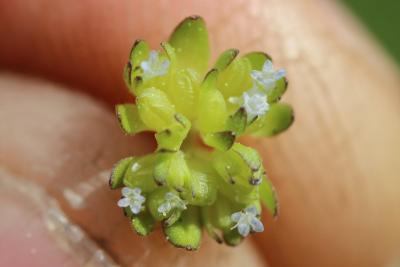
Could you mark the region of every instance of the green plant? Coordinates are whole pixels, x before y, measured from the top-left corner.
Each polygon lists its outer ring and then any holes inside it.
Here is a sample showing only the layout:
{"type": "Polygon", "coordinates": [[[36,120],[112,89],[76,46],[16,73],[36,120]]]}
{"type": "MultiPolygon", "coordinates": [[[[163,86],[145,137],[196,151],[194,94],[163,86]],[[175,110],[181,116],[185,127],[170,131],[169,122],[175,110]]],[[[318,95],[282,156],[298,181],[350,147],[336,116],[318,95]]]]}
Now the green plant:
{"type": "Polygon", "coordinates": [[[238,50],[230,49],[222,53],[208,72],[210,53],[207,29],[202,17],[188,17],[178,25],[168,41],[161,44],[162,52],[151,50],[148,44],[141,40],[136,41],[131,51],[130,57],[124,71],[124,77],[130,92],[136,96],[136,103],[117,105],[116,110],[121,127],[126,134],[132,135],[142,131],[154,131],[158,147],[154,153],[141,157],[131,157],[123,159],[115,165],[110,180],[111,189],[122,188],[123,197],[118,203],[131,220],[134,230],[141,235],[147,235],[154,229],[156,222],[161,221],[166,237],[173,245],[191,250],[198,249],[203,228],[217,241],[235,246],[250,233],[263,231],[264,227],[259,218],[261,210],[260,199],[273,215],[277,215],[277,200],[272,186],[267,177],[260,157],[257,151],[236,141],[237,137],[247,134],[255,136],[270,136],[278,134],[289,127],[293,121],[293,109],[289,106],[278,102],[288,86],[284,69],[274,71],[270,56],[261,52],[251,52],[237,59],[238,50]]]}

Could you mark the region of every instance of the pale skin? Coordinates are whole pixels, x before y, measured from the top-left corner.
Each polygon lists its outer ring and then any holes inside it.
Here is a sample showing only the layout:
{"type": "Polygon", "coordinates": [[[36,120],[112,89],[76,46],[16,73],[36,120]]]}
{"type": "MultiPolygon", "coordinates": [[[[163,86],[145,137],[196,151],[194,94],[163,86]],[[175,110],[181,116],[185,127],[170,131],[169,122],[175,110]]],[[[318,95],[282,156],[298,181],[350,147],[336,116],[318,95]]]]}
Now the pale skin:
{"type": "MultiPolygon", "coordinates": [[[[400,80],[397,70],[381,51],[343,11],[332,4],[321,1],[232,1],[228,4],[215,1],[179,1],[179,8],[171,8],[161,2],[137,1],[92,1],[66,4],[65,1],[17,1],[0,3],[0,32],[4,37],[0,43],[0,66],[4,69],[40,76],[42,80],[31,80],[20,75],[0,74],[0,163],[10,176],[33,181],[46,188],[48,194],[59,200],[65,213],[121,266],[169,266],[179,261],[181,265],[202,266],[265,266],[267,261],[272,266],[292,267],[297,266],[391,266],[400,255],[400,178],[400,120],[400,80]],[[258,149],[265,159],[265,167],[279,194],[281,211],[277,220],[264,217],[265,232],[234,249],[219,246],[206,239],[198,254],[174,249],[166,244],[159,232],[148,238],[140,238],[133,234],[116,203],[120,193],[110,192],[105,185],[88,198],[86,209],[77,210],[68,205],[60,193],[64,187],[73,185],[111,167],[122,156],[150,152],[155,145],[150,135],[124,138],[111,111],[113,104],[131,100],[123,84],[121,73],[133,40],[139,38],[149,40],[154,47],[167,37],[172,28],[184,17],[191,14],[201,14],[208,23],[214,55],[226,48],[236,47],[243,51],[264,50],[273,56],[275,66],[287,68],[290,83],[289,91],[282,101],[293,104],[296,112],[296,121],[290,131],[270,140],[244,140],[258,149]],[[99,104],[98,99],[109,105],[99,104]]],[[[0,211],[4,219],[0,220],[0,266],[77,266],[70,254],[59,247],[45,229],[38,213],[33,212],[32,204],[17,198],[13,192],[1,193],[0,211]],[[21,237],[22,230],[28,226],[32,235],[28,239],[21,237]]]]}

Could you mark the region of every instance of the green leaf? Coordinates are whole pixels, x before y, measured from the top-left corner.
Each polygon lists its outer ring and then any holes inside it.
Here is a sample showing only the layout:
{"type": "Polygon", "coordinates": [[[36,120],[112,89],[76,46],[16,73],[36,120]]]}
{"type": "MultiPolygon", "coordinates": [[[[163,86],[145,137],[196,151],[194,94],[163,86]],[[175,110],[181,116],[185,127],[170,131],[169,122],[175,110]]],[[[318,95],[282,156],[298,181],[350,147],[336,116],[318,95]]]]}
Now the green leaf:
{"type": "Polygon", "coordinates": [[[267,99],[268,103],[275,103],[279,101],[284,93],[286,92],[288,84],[286,77],[283,77],[277,81],[276,84],[275,88],[267,92],[267,99]]]}
{"type": "Polygon", "coordinates": [[[261,160],[259,155],[258,152],[254,149],[243,145],[239,143],[235,143],[232,147],[232,151],[236,152],[250,168],[252,170],[251,171],[255,172],[259,170],[262,166],[261,160]]]}
{"type": "Polygon", "coordinates": [[[166,94],[162,91],[158,89],[154,88],[148,88],[141,93],[136,99],[137,107],[139,114],[140,118],[149,129],[157,131],[162,131],[168,128],[171,124],[175,123],[175,111],[174,107],[169,100],[166,94]]]}
{"type": "Polygon", "coordinates": [[[217,87],[227,100],[229,97],[242,95],[242,93],[252,88],[253,82],[250,75],[251,67],[250,63],[248,59],[243,57],[233,61],[226,69],[222,71],[218,77],[217,87]]]}
{"type": "Polygon", "coordinates": [[[141,62],[145,60],[149,57],[150,47],[145,41],[141,40],[136,40],[134,44],[131,49],[129,60],[124,69],[124,79],[127,86],[134,95],[139,86],[142,82],[141,76],[141,71],[139,67],[141,62]]]}
{"type": "Polygon", "coordinates": [[[254,70],[262,70],[264,64],[266,60],[270,60],[272,61],[271,57],[267,54],[263,52],[251,52],[243,56],[243,58],[247,58],[249,61],[251,65],[251,69],[254,70]]]}
{"type": "Polygon", "coordinates": [[[216,227],[213,225],[212,220],[211,218],[214,216],[213,211],[213,206],[203,206],[205,207],[201,207],[201,214],[202,224],[205,229],[210,237],[214,239],[217,242],[221,244],[223,243],[223,240],[218,233],[216,227]]]}
{"type": "Polygon", "coordinates": [[[156,134],[155,136],[158,146],[157,151],[178,151],[190,130],[191,126],[191,122],[184,116],[178,113],[176,113],[174,117],[176,122],[166,129],[156,134]]]}
{"type": "MultiPolygon", "coordinates": [[[[160,186],[166,185],[167,181],[167,177],[169,176],[169,171],[171,163],[171,161],[173,161],[175,156],[175,152],[161,152],[157,153],[157,159],[156,159],[154,168],[153,177],[156,183],[160,186]]],[[[183,179],[182,181],[182,186],[183,184],[183,179]]]]}
{"type": "Polygon", "coordinates": [[[197,125],[201,132],[204,133],[216,132],[224,130],[225,122],[228,116],[226,108],[226,103],[224,98],[220,91],[217,89],[216,84],[218,74],[218,70],[212,69],[206,76],[201,86],[199,95],[198,118],[197,125]]]}
{"type": "Polygon", "coordinates": [[[155,163],[154,171],[153,176],[157,184],[162,185],[166,184],[181,193],[184,190],[185,182],[190,181],[191,177],[191,173],[186,163],[183,152],[179,151],[177,152],[159,152],[157,155],[157,159],[155,163]]]}
{"type": "Polygon", "coordinates": [[[149,57],[150,47],[148,43],[146,41],[137,39],[131,49],[130,55],[129,59],[131,63],[133,68],[134,68],[140,65],[141,62],[145,60],[149,57]]]}
{"type": "Polygon", "coordinates": [[[235,136],[239,136],[240,135],[245,131],[247,123],[247,114],[246,110],[242,107],[241,107],[232,115],[228,118],[227,123],[227,129],[231,131],[235,136]]]}
{"type": "Polygon", "coordinates": [[[273,136],[278,134],[284,131],[290,127],[294,120],[294,113],[293,108],[289,105],[281,103],[271,104],[269,111],[262,117],[258,119],[249,127],[248,132],[253,135],[258,136],[273,136]]]}
{"type": "Polygon", "coordinates": [[[109,180],[109,184],[112,190],[123,186],[123,180],[126,172],[130,164],[134,159],[134,157],[129,157],[121,160],[117,163],[114,166],[109,180]]]}
{"type": "Polygon", "coordinates": [[[262,182],[259,187],[259,192],[260,198],[262,202],[271,214],[275,217],[278,215],[278,210],[279,212],[278,206],[278,202],[275,190],[273,186],[269,180],[264,177],[263,181],[262,182]]]}
{"type": "Polygon", "coordinates": [[[219,71],[221,71],[227,68],[236,57],[239,53],[239,50],[235,49],[229,49],[225,51],[224,51],[218,58],[215,64],[214,63],[214,68],[218,70],[219,71]]]}
{"type": "Polygon", "coordinates": [[[180,248],[184,248],[188,250],[196,250],[199,248],[202,234],[202,231],[200,213],[198,207],[190,206],[187,210],[183,211],[181,216],[178,221],[170,226],[164,228],[164,232],[167,237],[168,241],[175,246],[180,248]]]}
{"type": "Polygon", "coordinates": [[[154,229],[156,221],[154,219],[148,211],[143,211],[137,215],[132,216],[132,226],[135,231],[140,235],[145,236],[151,233],[154,229]]]}
{"type": "Polygon", "coordinates": [[[204,20],[200,17],[196,16],[192,16],[185,19],[176,27],[169,40],[169,42],[175,49],[179,68],[191,68],[196,70],[201,75],[206,72],[210,57],[210,49],[209,45],[208,34],[204,20]]]}
{"type": "Polygon", "coordinates": [[[163,225],[167,227],[172,225],[177,221],[178,221],[181,216],[182,212],[182,210],[181,210],[175,209],[177,210],[173,210],[170,216],[165,220],[164,219],[163,225]]]}
{"type": "Polygon", "coordinates": [[[235,139],[235,135],[230,131],[225,131],[223,132],[209,133],[205,134],[201,134],[201,137],[204,143],[209,146],[217,149],[223,151],[225,151],[231,148],[234,143],[235,139]]]}
{"type": "Polygon", "coordinates": [[[192,190],[187,190],[180,194],[183,200],[184,199],[191,205],[201,206],[213,204],[216,200],[217,194],[216,178],[214,173],[206,172],[205,169],[210,166],[205,166],[199,170],[199,166],[194,166],[191,163],[190,167],[191,173],[191,177],[188,187],[192,190]]]}
{"type": "Polygon", "coordinates": [[[230,246],[235,246],[239,245],[244,238],[238,233],[237,229],[232,229],[234,230],[231,230],[224,232],[223,237],[225,243],[230,246]]]}
{"type": "Polygon", "coordinates": [[[176,61],[176,53],[174,48],[167,42],[162,42],[161,45],[165,54],[170,62],[170,68],[171,68],[175,67],[176,61]]]}
{"type": "Polygon", "coordinates": [[[151,194],[147,197],[146,204],[148,209],[153,218],[158,221],[162,221],[162,220],[166,219],[172,214],[173,210],[172,210],[167,214],[164,216],[162,213],[158,212],[158,210],[159,206],[165,202],[165,197],[166,193],[170,192],[170,189],[166,187],[160,187],[149,193],[151,194]]]}
{"type": "Polygon", "coordinates": [[[154,154],[150,154],[145,156],[133,159],[129,164],[125,172],[123,181],[125,185],[131,188],[139,187],[142,191],[147,193],[153,191],[157,186],[152,177],[153,170],[154,166],[155,158],[154,154]]]}
{"type": "Polygon", "coordinates": [[[180,69],[176,71],[171,73],[168,85],[166,88],[166,91],[170,100],[172,101],[177,111],[183,114],[190,119],[196,118],[197,112],[197,106],[201,79],[197,72],[192,69],[180,69]]]}
{"type": "Polygon", "coordinates": [[[118,104],[120,105],[116,105],[116,112],[119,122],[121,128],[125,134],[131,134],[129,135],[135,134],[139,132],[147,130],[147,128],[145,124],[141,121],[138,111],[137,107],[133,104],[118,104]]]}

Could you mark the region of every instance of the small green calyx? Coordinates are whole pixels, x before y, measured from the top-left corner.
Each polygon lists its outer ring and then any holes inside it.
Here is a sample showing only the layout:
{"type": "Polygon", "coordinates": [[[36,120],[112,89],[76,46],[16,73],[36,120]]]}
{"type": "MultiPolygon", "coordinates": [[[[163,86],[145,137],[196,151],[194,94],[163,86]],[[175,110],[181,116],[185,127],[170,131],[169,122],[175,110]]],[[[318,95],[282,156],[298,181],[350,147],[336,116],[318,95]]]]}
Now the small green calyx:
{"type": "Polygon", "coordinates": [[[257,151],[238,142],[237,138],[244,135],[257,136],[273,136],[286,130],[293,122],[293,110],[289,105],[278,102],[288,87],[285,69],[274,70],[271,57],[262,52],[252,52],[238,58],[239,50],[229,49],[223,52],[209,70],[210,51],[207,28],[202,17],[193,16],[186,19],[179,24],[167,42],[162,42],[160,51],[152,50],[146,41],[139,40],[133,45],[124,72],[124,80],[129,90],[136,98],[135,103],[116,105],[116,113],[124,134],[132,135],[145,131],[154,131],[157,148],[156,152],[140,157],[129,157],[121,160],[115,165],[110,178],[111,189],[122,188],[122,197],[117,203],[130,219],[133,229],[140,235],[147,235],[153,231],[157,223],[161,223],[167,240],[174,246],[194,250],[199,248],[203,229],[218,242],[233,246],[237,245],[249,234],[264,231],[264,226],[260,220],[261,202],[274,217],[278,213],[278,204],[274,188],[268,179],[260,156],[257,151]]]}

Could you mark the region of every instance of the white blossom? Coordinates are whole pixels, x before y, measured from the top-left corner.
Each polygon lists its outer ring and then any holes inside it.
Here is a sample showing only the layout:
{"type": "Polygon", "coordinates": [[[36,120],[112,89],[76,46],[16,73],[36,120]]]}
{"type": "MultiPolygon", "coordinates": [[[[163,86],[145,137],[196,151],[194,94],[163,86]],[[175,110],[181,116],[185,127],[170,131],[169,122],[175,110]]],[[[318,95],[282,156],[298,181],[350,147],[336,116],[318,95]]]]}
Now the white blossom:
{"type": "Polygon", "coordinates": [[[258,71],[259,70],[252,70],[250,74],[253,79],[256,83],[262,87],[261,89],[267,92],[275,87],[277,81],[286,75],[286,73],[285,69],[274,70],[272,62],[270,60],[266,60],[263,66],[262,70],[258,71]]]}
{"type": "Polygon", "coordinates": [[[247,114],[247,120],[250,122],[256,117],[264,115],[269,109],[269,105],[267,101],[267,96],[265,92],[258,89],[255,84],[253,88],[245,92],[239,97],[230,97],[228,100],[230,103],[242,106],[245,110],[247,114]]]}
{"type": "Polygon", "coordinates": [[[265,93],[256,88],[252,88],[251,90],[244,92],[242,96],[243,98],[243,103],[242,105],[246,111],[248,119],[248,121],[252,121],[255,117],[264,115],[268,110],[269,109],[269,105],[267,101],[267,97],[265,93]]]}
{"type": "Polygon", "coordinates": [[[158,212],[162,214],[166,217],[167,213],[174,209],[183,210],[187,209],[186,204],[188,204],[177,195],[171,192],[169,192],[165,194],[165,200],[158,208],[158,212]]]}
{"type": "Polygon", "coordinates": [[[237,228],[240,235],[244,237],[246,237],[250,232],[251,231],[258,232],[262,232],[264,231],[264,227],[262,223],[258,218],[259,214],[256,207],[254,206],[250,206],[248,207],[242,211],[234,213],[231,216],[231,220],[236,223],[231,229],[233,229],[237,228]]]}
{"type": "Polygon", "coordinates": [[[148,60],[145,60],[141,62],[140,66],[143,70],[142,79],[147,80],[154,77],[161,76],[167,74],[170,64],[170,61],[166,59],[161,59],[158,52],[154,50],[150,52],[148,60]]]}
{"type": "Polygon", "coordinates": [[[139,188],[134,188],[132,189],[128,187],[124,187],[121,191],[123,196],[118,202],[117,205],[122,208],[129,207],[133,214],[137,214],[141,212],[142,206],[145,201],[145,197],[141,195],[141,189],[139,188]]]}

